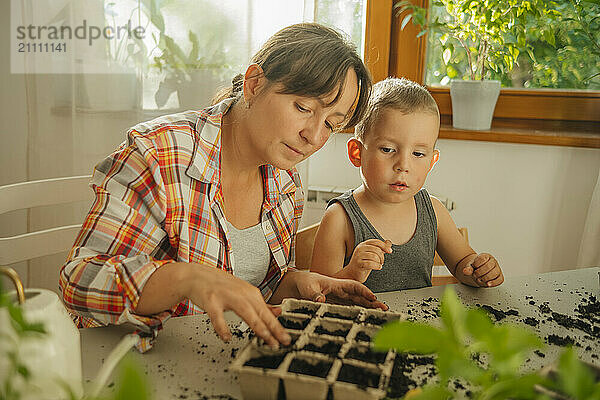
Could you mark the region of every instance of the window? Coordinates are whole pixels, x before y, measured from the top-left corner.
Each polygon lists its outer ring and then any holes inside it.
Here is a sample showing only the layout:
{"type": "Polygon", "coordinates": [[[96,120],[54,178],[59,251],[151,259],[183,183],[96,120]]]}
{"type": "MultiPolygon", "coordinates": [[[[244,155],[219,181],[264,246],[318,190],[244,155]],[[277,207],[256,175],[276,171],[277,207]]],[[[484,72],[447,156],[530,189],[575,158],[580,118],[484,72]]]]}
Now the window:
{"type": "MultiPolygon", "coordinates": [[[[538,19],[536,24],[530,23],[527,34],[518,37],[509,32],[502,35],[507,43],[515,43],[518,53],[516,64],[512,70],[505,73],[490,71],[490,78],[500,80],[502,87],[525,88],[587,89],[600,90],[600,22],[594,22],[600,14],[600,4],[570,0],[555,0],[555,4],[548,7],[560,14],[538,19]],[[526,39],[530,47],[524,45],[526,39]],[[523,41],[520,45],[519,39],[523,41]]],[[[428,37],[425,81],[427,85],[448,86],[450,79],[463,79],[460,71],[468,71],[468,62],[465,52],[461,51],[459,42],[441,34],[437,33],[428,37]]],[[[429,10],[432,19],[449,20],[449,16],[444,6],[434,2],[429,10]]]]}
{"type": "MultiPolygon", "coordinates": [[[[457,131],[450,127],[451,105],[448,87],[427,85],[439,105],[443,124],[440,137],[447,138],[511,142],[590,147],[600,148],[600,90],[586,90],[519,88],[503,88],[496,106],[492,130],[484,132],[457,131]]],[[[420,30],[411,23],[401,30],[402,17],[393,17],[390,50],[390,75],[403,76],[427,84],[427,70],[432,76],[436,68],[431,71],[426,68],[427,36],[416,37],[420,30]]],[[[428,0],[413,0],[413,4],[428,8],[428,0]]],[[[439,77],[438,82],[444,77],[439,77]]]]}
{"type": "MultiPolygon", "coordinates": [[[[205,106],[217,89],[231,84],[231,79],[237,74],[242,72],[246,63],[264,41],[279,29],[292,24],[304,21],[315,21],[338,28],[351,37],[359,49],[363,49],[364,16],[365,0],[288,0],[284,2],[277,0],[182,0],[141,2],[141,0],[128,0],[117,3],[109,0],[105,0],[107,17],[138,17],[138,23],[146,28],[143,44],[135,43],[147,56],[148,61],[142,70],[143,94],[142,108],[146,110],[183,109],[205,106]]],[[[116,49],[117,43],[108,43],[116,49]]]]}

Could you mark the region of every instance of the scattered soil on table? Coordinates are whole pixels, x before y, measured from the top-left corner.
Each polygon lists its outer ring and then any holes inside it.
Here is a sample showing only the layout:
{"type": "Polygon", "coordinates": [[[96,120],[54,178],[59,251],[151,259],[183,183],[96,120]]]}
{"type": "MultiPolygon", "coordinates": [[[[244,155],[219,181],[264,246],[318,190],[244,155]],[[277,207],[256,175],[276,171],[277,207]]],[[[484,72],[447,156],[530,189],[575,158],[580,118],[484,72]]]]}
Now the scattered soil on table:
{"type": "Polygon", "coordinates": [[[316,352],[330,355],[336,357],[339,352],[341,348],[342,344],[328,341],[322,345],[317,345],[313,343],[309,343],[304,346],[301,350],[316,352]]]}
{"type": "Polygon", "coordinates": [[[531,317],[527,317],[522,321],[526,324],[535,327],[539,325],[539,320],[535,318],[531,317]]]}
{"type": "Polygon", "coordinates": [[[355,338],[357,341],[370,342],[371,340],[372,339],[370,335],[362,331],[360,331],[356,334],[355,338]]]}
{"type": "Polygon", "coordinates": [[[418,386],[421,386],[427,382],[427,380],[435,376],[435,369],[433,357],[427,356],[420,356],[404,353],[398,353],[395,358],[393,365],[388,387],[388,397],[393,398],[401,398],[410,390],[418,386]],[[425,376],[423,376],[423,381],[418,383],[409,376],[413,371],[415,367],[421,365],[429,365],[425,376]]]}
{"type": "Polygon", "coordinates": [[[553,334],[551,334],[546,337],[546,341],[550,344],[552,344],[560,346],[566,346],[575,344],[575,340],[569,336],[563,337],[553,334]]]}
{"type": "Polygon", "coordinates": [[[510,315],[513,316],[518,316],[519,314],[517,310],[511,309],[513,310],[504,311],[496,309],[488,305],[478,305],[480,304],[476,305],[482,308],[488,312],[489,314],[493,315],[496,321],[499,321],[505,318],[510,315]]]}
{"type": "Polygon", "coordinates": [[[367,370],[363,368],[347,364],[343,364],[341,368],[338,375],[337,380],[340,381],[356,384],[359,388],[364,389],[368,387],[376,388],[379,386],[380,374],[367,370]]]}
{"type": "Polygon", "coordinates": [[[296,373],[324,378],[328,375],[332,365],[332,362],[328,361],[319,361],[315,363],[312,363],[299,358],[294,358],[290,364],[288,371],[294,373],[296,373]]]}
{"type": "Polygon", "coordinates": [[[541,358],[545,358],[545,353],[542,352],[538,350],[534,350],[534,353],[537,355],[541,358]]]}
{"type": "Polygon", "coordinates": [[[339,329],[331,331],[320,325],[316,327],[314,332],[318,334],[324,334],[334,336],[345,337],[348,333],[350,329],[339,329]]]}
{"type": "Polygon", "coordinates": [[[581,318],[588,320],[592,323],[596,324],[600,324],[600,304],[595,296],[589,296],[591,297],[582,299],[582,303],[574,310],[576,313],[580,314],[581,318]]]}
{"type": "Polygon", "coordinates": [[[355,316],[349,315],[345,315],[337,313],[331,312],[327,312],[323,314],[323,317],[327,317],[331,318],[347,320],[354,320],[355,318],[355,316]]]}
{"type": "Polygon", "coordinates": [[[544,302],[544,303],[538,306],[540,312],[544,314],[551,313],[552,310],[550,308],[548,304],[548,302],[544,302]]]}
{"type": "Polygon", "coordinates": [[[249,360],[243,366],[248,366],[260,368],[271,369],[276,369],[280,365],[284,358],[286,354],[284,353],[279,354],[271,355],[256,357],[249,360]]]}
{"type": "Polygon", "coordinates": [[[600,338],[600,328],[592,325],[579,318],[573,318],[564,314],[561,314],[556,312],[552,312],[552,317],[555,322],[560,325],[567,328],[575,328],[580,330],[588,334],[597,338],[600,338]]]}
{"type": "Polygon", "coordinates": [[[305,328],[308,324],[310,320],[311,319],[307,319],[300,321],[294,320],[280,316],[278,319],[282,326],[287,329],[301,330],[305,328]]]}
{"type": "Polygon", "coordinates": [[[376,352],[369,348],[364,348],[352,347],[347,353],[344,358],[354,359],[370,363],[380,364],[384,362],[387,356],[387,352],[376,352]]]}
{"type": "Polygon", "coordinates": [[[290,311],[290,312],[295,313],[303,314],[311,316],[315,316],[317,310],[315,309],[311,309],[307,307],[302,307],[290,311]]]}

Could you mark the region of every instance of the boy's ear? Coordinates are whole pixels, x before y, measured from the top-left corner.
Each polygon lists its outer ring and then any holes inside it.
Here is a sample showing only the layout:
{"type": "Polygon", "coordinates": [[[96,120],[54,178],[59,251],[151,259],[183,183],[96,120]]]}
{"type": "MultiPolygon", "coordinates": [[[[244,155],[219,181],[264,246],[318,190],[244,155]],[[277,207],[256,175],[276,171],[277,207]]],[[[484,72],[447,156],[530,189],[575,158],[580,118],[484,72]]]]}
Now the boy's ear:
{"type": "Polygon", "coordinates": [[[357,138],[352,138],[348,140],[347,144],[348,156],[351,163],[356,167],[361,167],[361,156],[363,145],[357,138]]]}
{"type": "Polygon", "coordinates": [[[433,169],[434,165],[438,162],[440,154],[439,150],[435,149],[434,152],[432,159],[430,163],[429,172],[433,169]]]}

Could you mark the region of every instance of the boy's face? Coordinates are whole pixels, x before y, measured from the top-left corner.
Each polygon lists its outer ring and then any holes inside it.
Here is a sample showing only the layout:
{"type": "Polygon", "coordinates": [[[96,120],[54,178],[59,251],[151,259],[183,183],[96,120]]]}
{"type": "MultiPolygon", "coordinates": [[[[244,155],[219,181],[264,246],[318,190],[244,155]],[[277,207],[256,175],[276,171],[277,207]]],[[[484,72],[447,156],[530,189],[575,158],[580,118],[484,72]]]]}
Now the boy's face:
{"type": "Polygon", "coordinates": [[[370,131],[366,133],[366,137],[360,153],[360,163],[362,179],[370,193],[383,202],[399,203],[410,199],[421,189],[430,170],[438,153],[434,148],[439,129],[439,120],[437,116],[430,113],[420,112],[405,114],[393,109],[388,109],[383,112],[370,131]]]}

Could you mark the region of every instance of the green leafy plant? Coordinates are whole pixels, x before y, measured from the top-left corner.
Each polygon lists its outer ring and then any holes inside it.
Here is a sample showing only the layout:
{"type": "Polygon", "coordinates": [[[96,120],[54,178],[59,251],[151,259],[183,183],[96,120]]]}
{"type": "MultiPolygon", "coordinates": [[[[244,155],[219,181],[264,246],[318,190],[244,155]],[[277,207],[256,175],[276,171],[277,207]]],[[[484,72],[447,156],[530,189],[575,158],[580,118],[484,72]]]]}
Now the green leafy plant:
{"type": "MultiPolygon", "coordinates": [[[[386,324],[378,333],[374,340],[375,348],[383,350],[393,349],[397,351],[436,355],[436,365],[439,375],[439,383],[426,385],[414,398],[431,399],[444,399],[451,398],[453,393],[448,389],[449,380],[459,378],[472,385],[470,389],[476,399],[545,398],[535,390],[536,385],[548,386],[551,382],[535,372],[525,372],[522,368],[524,362],[534,349],[541,348],[543,343],[537,335],[521,326],[510,324],[495,325],[484,310],[474,308],[468,309],[463,306],[453,289],[447,288],[443,295],[440,306],[441,327],[435,327],[424,323],[408,321],[397,321],[386,324]],[[477,361],[481,356],[485,357],[487,366],[477,361]]],[[[553,389],[572,395],[577,399],[597,398],[585,396],[591,393],[600,397],[600,383],[594,382],[586,368],[576,357],[573,351],[569,349],[561,358],[558,367],[558,379],[553,389]]]]}
{"type": "Polygon", "coordinates": [[[162,107],[167,101],[170,95],[182,85],[190,83],[192,79],[191,73],[198,70],[207,69],[213,71],[219,71],[227,68],[224,50],[213,45],[213,50],[208,50],[209,44],[207,43],[202,46],[204,54],[200,55],[200,45],[198,37],[191,29],[188,33],[188,39],[191,43],[191,50],[186,54],[173,38],[162,31],[159,37],[157,47],[161,52],[160,56],[154,57],[154,67],[164,74],[164,79],[160,82],[159,87],[155,95],[155,100],[158,107],[162,107]]]}
{"type": "MultiPolygon", "coordinates": [[[[19,400],[28,388],[32,385],[30,372],[19,356],[18,350],[20,342],[34,338],[39,338],[48,334],[42,323],[31,323],[27,321],[20,306],[4,291],[0,279],[0,310],[4,309],[8,312],[10,324],[15,336],[0,332],[0,341],[8,342],[9,346],[0,346],[6,350],[6,354],[0,354],[1,359],[6,360],[4,365],[5,371],[4,381],[0,383],[0,400],[19,400]],[[16,382],[23,382],[23,385],[15,385],[16,382]]],[[[150,400],[151,398],[149,382],[139,362],[131,355],[127,355],[119,364],[115,387],[110,396],[94,399],[84,396],[85,400],[150,400]]],[[[79,400],[67,385],[64,384],[65,393],[69,395],[72,400],[79,400]]]]}
{"type": "Polygon", "coordinates": [[[20,398],[20,394],[15,386],[15,382],[20,381],[29,382],[30,378],[30,373],[28,369],[20,359],[18,353],[19,343],[23,340],[45,334],[47,333],[42,324],[36,323],[28,323],[23,316],[22,309],[11,301],[9,297],[2,289],[2,283],[0,279],[0,309],[5,308],[8,313],[10,323],[15,335],[10,335],[6,333],[0,333],[0,340],[8,342],[7,352],[4,356],[7,363],[6,368],[6,373],[4,382],[0,382],[0,399],[11,400],[16,400],[20,398]]]}
{"type": "Polygon", "coordinates": [[[560,15],[557,11],[550,6],[554,3],[543,0],[435,0],[432,5],[445,7],[447,14],[441,17],[437,16],[429,19],[427,9],[414,5],[410,0],[402,0],[393,4],[398,15],[404,15],[401,25],[402,30],[412,20],[413,24],[422,28],[417,37],[429,32],[437,34],[443,48],[442,57],[444,63],[448,68],[450,77],[466,77],[472,80],[485,79],[490,75],[490,70],[500,74],[513,69],[520,52],[525,51],[533,58],[533,48],[529,42],[534,39],[554,45],[555,41],[554,29],[551,25],[540,28],[537,24],[543,17],[560,15]],[[454,58],[460,58],[466,55],[468,71],[456,71],[450,61],[454,58]]]}
{"type": "MultiPolygon", "coordinates": [[[[120,33],[121,37],[116,36],[111,39],[106,41],[106,53],[110,63],[119,67],[136,67],[142,69],[147,67],[147,60],[148,50],[143,40],[134,35],[131,37],[120,33]]],[[[104,11],[105,19],[114,27],[118,26],[117,22],[118,12],[116,9],[117,2],[107,2],[104,11]]],[[[138,6],[131,9],[127,21],[135,20],[134,16],[139,13],[143,13],[148,16],[149,9],[138,2],[138,6]]],[[[144,27],[147,29],[148,25],[144,27]]]]}

